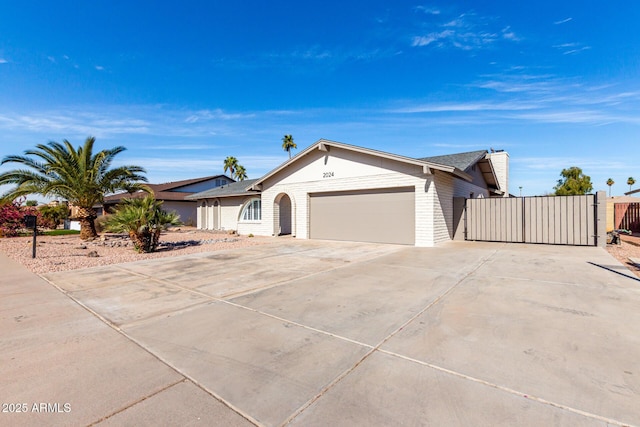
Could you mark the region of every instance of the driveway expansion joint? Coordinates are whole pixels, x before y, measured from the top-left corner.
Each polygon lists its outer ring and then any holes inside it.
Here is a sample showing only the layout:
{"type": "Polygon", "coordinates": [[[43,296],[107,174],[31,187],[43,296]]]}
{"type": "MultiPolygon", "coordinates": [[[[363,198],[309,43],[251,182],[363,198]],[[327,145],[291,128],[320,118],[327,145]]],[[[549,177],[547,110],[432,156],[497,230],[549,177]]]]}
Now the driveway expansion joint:
{"type": "MultiPolygon", "coordinates": [[[[584,291],[607,289],[612,291],[619,291],[615,286],[624,282],[615,279],[614,274],[610,280],[605,272],[598,274],[598,268],[585,269],[590,271],[581,271],[585,256],[569,255],[563,262],[567,262],[569,266],[574,265],[573,269],[560,265],[553,258],[556,252],[545,249],[538,251],[535,265],[528,266],[517,263],[529,255],[527,247],[502,244],[498,245],[473,245],[480,248],[479,256],[461,256],[460,259],[464,261],[456,260],[456,252],[451,252],[451,262],[436,264],[433,269],[428,268],[429,263],[427,261],[431,252],[425,252],[424,271],[438,270],[438,268],[446,265],[459,266],[460,262],[465,262],[465,268],[456,270],[458,274],[449,276],[444,282],[438,279],[441,286],[429,290],[429,301],[418,300],[418,304],[412,305],[410,310],[403,306],[402,317],[398,318],[398,312],[394,312],[394,316],[386,319],[382,329],[376,334],[360,334],[357,329],[355,334],[349,328],[336,327],[336,323],[315,323],[312,316],[296,317],[294,309],[288,313],[294,314],[278,316],[277,305],[264,305],[265,300],[261,299],[261,295],[254,297],[248,295],[291,284],[291,288],[296,288],[296,281],[311,278],[310,282],[321,281],[313,278],[323,274],[360,264],[360,269],[369,272],[368,268],[373,269],[377,258],[396,253],[402,256],[387,260],[387,263],[396,260],[405,259],[398,264],[400,268],[413,265],[412,263],[422,260],[421,256],[415,256],[411,249],[401,249],[383,252],[377,248],[375,256],[371,256],[372,251],[365,252],[366,255],[351,262],[338,265],[332,263],[321,263],[322,268],[328,268],[327,270],[316,271],[301,277],[290,278],[273,283],[271,282],[265,286],[258,286],[251,289],[242,289],[236,292],[229,292],[216,297],[198,290],[197,287],[193,289],[180,285],[172,281],[153,277],[155,267],[158,265],[154,264],[146,264],[143,271],[150,271],[147,275],[130,269],[136,266],[118,265],[114,268],[131,275],[131,277],[145,278],[148,285],[148,292],[158,291],[154,288],[154,283],[170,288],[169,295],[175,295],[181,301],[191,301],[197,298],[188,294],[201,296],[204,300],[189,306],[182,306],[161,313],[155,312],[141,319],[137,319],[127,323],[115,324],[91,308],[92,301],[86,299],[86,296],[73,291],[67,291],[45,278],[42,278],[71,300],[82,307],[90,313],[178,374],[182,378],[175,383],[175,377],[171,378],[172,383],[160,390],[152,393],[123,408],[111,407],[109,411],[115,411],[95,422],[101,422],[165,390],[188,381],[225,406],[249,422],[256,425],[263,425],[258,420],[263,418],[258,411],[257,415],[252,411],[255,407],[243,405],[243,400],[233,399],[233,395],[228,394],[225,384],[208,383],[206,378],[202,378],[187,369],[173,367],[171,355],[158,351],[153,341],[145,341],[144,338],[137,339],[128,334],[130,331],[135,337],[136,333],[129,328],[135,326],[137,328],[140,324],[150,323],[144,327],[153,327],[153,323],[162,317],[170,317],[211,304],[213,306],[218,304],[236,308],[238,311],[224,311],[230,314],[229,319],[231,322],[241,309],[285,323],[285,326],[292,325],[361,347],[355,356],[324,377],[322,381],[315,384],[308,394],[304,394],[301,399],[295,401],[295,405],[293,405],[274,422],[272,419],[274,425],[285,425],[308,420],[318,416],[318,412],[326,408],[327,402],[334,402],[336,396],[340,397],[345,385],[352,384],[379,362],[374,354],[378,351],[381,354],[409,362],[404,364],[407,369],[414,370],[419,368],[410,366],[411,362],[424,367],[423,372],[428,372],[429,368],[452,378],[446,382],[453,381],[470,384],[464,387],[478,387],[478,385],[498,390],[500,392],[490,392],[499,396],[496,401],[507,401],[513,398],[530,400],[536,404],[522,404],[536,407],[535,411],[547,414],[557,411],[556,414],[560,414],[566,410],[567,414],[561,415],[562,419],[571,419],[578,416],[618,426],[630,425],[634,422],[622,422],[615,419],[624,419],[636,420],[636,415],[633,415],[633,396],[638,395],[633,393],[633,384],[637,384],[637,381],[630,381],[628,390],[632,393],[623,398],[610,394],[606,387],[615,380],[600,382],[598,387],[585,388],[584,394],[580,393],[574,385],[564,383],[562,376],[551,377],[542,388],[535,386],[536,383],[526,382],[537,379],[531,376],[535,374],[535,365],[532,371],[534,374],[523,375],[521,381],[511,382],[503,376],[495,375],[496,371],[493,370],[486,371],[475,369],[464,364],[461,370],[456,361],[461,359],[450,352],[458,349],[455,347],[439,347],[436,351],[444,350],[445,356],[448,349],[448,356],[454,356],[443,360],[452,361],[441,366],[429,362],[438,360],[430,357],[423,357],[423,353],[413,353],[407,350],[407,343],[400,342],[412,336],[412,333],[431,332],[431,325],[427,323],[427,326],[418,325],[420,315],[428,319],[432,317],[431,312],[439,315],[441,306],[444,313],[448,309],[450,315],[456,304],[471,302],[471,294],[474,299],[477,296],[472,292],[482,290],[483,284],[491,285],[484,288],[483,297],[495,298],[496,296],[511,290],[507,295],[511,295],[512,292],[535,290],[534,287],[544,291],[540,295],[548,298],[548,294],[554,291],[554,286],[536,286],[548,284],[560,286],[585,287],[581,282],[592,287],[584,291]],[[588,392],[599,392],[595,396],[611,397],[613,403],[601,407],[597,405],[590,406],[588,400],[573,399],[570,394],[563,390],[558,392],[548,387],[564,386],[570,393],[577,392],[579,396],[591,397],[588,392]],[[576,408],[576,407],[593,408],[592,410],[605,415],[599,415],[576,408]],[[551,267],[547,270],[537,266],[544,265],[545,256],[551,260],[547,266],[551,267]],[[500,286],[506,280],[513,284],[513,286],[500,286]],[[518,390],[532,389],[533,395],[518,390]],[[517,273],[524,271],[528,274],[520,278],[517,273]],[[191,376],[181,372],[181,369],[190,372],[191,376]],[[406,253],[411,255],[408,260],[403,258],[406,253]],[[369,359],[374,365],[363,363],[369,359]],[[507,267],[505,270],[503,261],[507,260],[507,267]],[[88,307],[82,300],[83,296],[89,305],[88,307]],[[373,261],[373,263],[367,267],[365,263],[373,261]],[[616,408],[615,404],[621,404],[621,408],[616,408]],[[285,317],[290,317],[298,321],[293,321],[285,317]],[[238,298],[240,296],[247,296],[246,299],[238,298]],[[182,292],[173,292],[176,288],[182,292]],[[496,282],[493,279],[503,279],[496,282]],[[389,333],[390,328],[396,328],[389,333]],[[275,314],[271,314],[268,311],[275,312],[275,314]],[[556,409],[544,409],[544,407],[556,409]],[[472,269],[466,273],[467,269],[472,269]],[[352,336],[356,339],[347,337],[352,336]]],[[[604,309],[594,311],[595,315],[589,317],[597,319],[599,314],[606,314],[612,313],[613,304],[623,304],[626,294],[616,293],[617,298],[610,298],[616,301],[604,306],[604,309]]],[[[615,363],[605,363],[605,373],[615,374],[617,368],[629,368],[628,358],[618,357],[615,363]]],[[[469,337],[470,339],[465,346],[458,348],[476,350],[488,349],[470,338],[483,338],[482,332],[477,334],[476,329],[472,330],[476,334],[469,337]]],[[[578,362],[578,368],[589,368],[599,361],[593,357],[582,360],[577,357],[574,362],[578,362]]],[[[277,257],[278,255],[285,255],[282,261],[269,261],[273,263],[280,262],[281,267],[296,258],[291,256],[296,253],[273,254],[260,259],[277,257]]],[[[555,319],[554,312],[567,313],[568,309],[562,309],[548,304],[543,314],[551,313],[549,317],[555,319]]],[[[622,342],[620,337],[624,337],[629,328],[619,326],[617,338],[611,345],[602,348],[609,348],[614,344],[618,345],[622,342]]],[[[512,295],[507,303],[506,310],[502,311],[507,316],[513,315],[514,312],[512,308],[517,299],[513,299],[512,295]]],[[[482,309],[482,304],[486,304],[486,299],[477,302],[475,308],[481,316],[487,316],[487,311],[482,309]]],[[[353,315],[379,316],[376,310],[367,312],[366,309],[371,306],[364,305],[365,312],[354,312],[353,315]]],[[[465,317],[457,324],[454,322],[453,326],[470,327],[465,317]]],[[[564,375],[575,373],[575,369],[559,367],[565,371],[561,371],[564,375]]],[[[301,257],[303,263],[309,258],[314,262],[311,252],[301,257]]],[[[286,294],[289,288],[278,290],[270,294],[286,294]]],[[[448,337],[450,343],[455,334],[443,334],[445,343],[448,337]]],[[[316,251],[317,258],[328,252],[326,250],[316,251]]],[[[300,250],[305,252],[313,251],[314,248],[307,246],[300,250]]],[[[295,298],[283,299],[279,298],[274,301],[297,301],[295,298]]],[[[252,316],[247,317],[253,321],[258,320],[260,316],[252,316]]],[[[351,293],[338,294],[338,298],[344,298],[344,295],[355,295],[351,293]]],[[[493,310],[503,308],[498,305],[490,305],[493,310]]],[[[311,307],[326,307],[319,302],[311,307]]],[[[370,318],[356,318],[357,323],[370,318]]],[[[610,318],[615,321],[619,321],[619,317],[614,316],[610,318]]],[[[542,364],[537,367],[543,369],[549,366],[542,364]]],[[[221,287],[225,292],[233,287],[221,287]]],[[[397,283],[404,292],[408,289],[402,288],[401,282],[397,283]]],[[[99,304],[97,310],[105,314],[99,304]]],[[[347,271],[346,276],[357,271],[347,271]]],[[[290,252],[291,248],[287,246],[284,250],[290,252]]],[[[589,293],[580,294],[582,296],[590,296],[589,293]]],[[[579,316],[580,320],[590,316],[579,316]]],[[[514,414],[524,414],[524,412],[513,412],[514,414]]],[[[565,249],[557,249],[565,254],[565,249]]],[[[209,268],[207,271],[212,272],[215,269],[209,268]]],[[[161,271],[164,273],[173,267],[161,271]]],[[[160,305],[161,308],[166,308],[167,305],[160,305]]],[[[411,345],[416,345],[415,342],[408,342],[411,345]]],[[[435,328],[434,333],[438,333],[438,328],[435,328]]],[[[555,350],[560,351],[563,348],[559,347],[555,350]]],[[[337,276],[345,276],[344,272],[337,276]]],[[[313,289],[300,286],[298,288],[313,289]]],[[[629,304],[620,308],[628,308],[629,304]]],[[[451,325],[445,324],[444,327],[450,327],[451,325]]],[[[352,250],[351,247],[346,247],[347,250],[352,250]]],[[[574,254],[574,252],[566,252],[567,254],[574,254]]],[[[535,315],[534,309],[530,315],[535,315]]],[[[511,318],[505,317],[508,322],[511,318]]],[[[630,348],[635,351],[637,347],[630,348]]],[[[99,299],[101,294],[96,294],[99,299]]],[[[146,299],[141,299],[143,304],[146,299]]],[[[599,327],[596,332],[601,332],[599,327]]],[[[347,259],[353,255],[347,255],[347,259]]],[[[241,265],[246,266],[247,262],[241,265]]],[[[327,279],[335,276],[328,276],[327,279]]],[[[366,285],[368,282],[361,282],[366,285]]],[[[197,269],[187,271],[197,271],[197,269]]],[[[64,280],[59,278],[54,280],[64,280]]],[[[425,286],[429,283],[425,281],[425,286]]],[[[628,290],[627,286],[623,290],[628,290]]],[[[128,310],[131,306],[126,306],[128,310]]],[[[628,309],[625,313],[630,313],[628,309]]],[[[430,354],[427,350],[426,355],[430,354]]],[[[306,298],[306,294],[302,294],[306,298]]]]}
{"type": "Polygon", "coordinates": [[[188,381],[186,378],[182,378],[164,387],[137,400],[126,405],[112,413],[97,420],[89,424],[88,427],[91,427],[103,422],[116,415],[144,401],[165,391],[181,383],[188,381]]]}

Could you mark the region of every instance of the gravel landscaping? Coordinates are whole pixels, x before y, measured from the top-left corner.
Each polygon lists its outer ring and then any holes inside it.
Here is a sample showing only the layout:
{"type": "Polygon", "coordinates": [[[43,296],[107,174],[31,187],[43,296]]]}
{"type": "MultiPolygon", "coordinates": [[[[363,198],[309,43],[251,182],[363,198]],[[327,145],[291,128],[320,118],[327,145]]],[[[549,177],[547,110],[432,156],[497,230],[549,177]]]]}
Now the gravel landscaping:
{"type": "MultiPolygon", "coordinates": [[[[198,230],[192,227],[181,227],[162,233],[158,252],[143,255],[135,251],[128,236],[108,233],[102,234],[100,238],[94,241],[84,242],[80,240],[79,235],[53,236],[37,236],[37,257],[32,259],[32,237],[0,238],[0,251],[22,264],[35,273],[42,274],[51,272],[72,270],[149,259],[184,255],[188,254],[246,247],[266,243],[271,239],[267,237],[250,237],[231,234],[226,232],[198,230]]],[[[640,267],[633,264],[628,258],[640,259],[640,236],[622,236],[621,245],[607,245],[607,251],[630,270],[640,277],[640,267]]]]}
{"type": "Polygon", "coordinates": [[[100,238],[93,241],[83,242],[78,235],[54,236],[37,236],[36,258],[32,259],[32,237],[0,238],[0,251],[22,264],[34,273],[41,274],[58,271],[64,271],[157,258],[177,256],[195,253],[239,248],[262,244],[268,242],[270,238],[240,236],[223,232],[206,231],[188,227],[182,227],[162,233],[158,250],[154,253],[144,254],[136,252],[128,236],[108,233],[102,234],[100,238]]]}
{"type": "Polygon", "coordinates": [[[621,245],[607,245],[607,251],[630,270],[640,277],[640,267],[634,264],[630,260],[630,258],[639,259],[640,261],[640,236],[635,235],[631,236],[621,235],[621,245]]]}

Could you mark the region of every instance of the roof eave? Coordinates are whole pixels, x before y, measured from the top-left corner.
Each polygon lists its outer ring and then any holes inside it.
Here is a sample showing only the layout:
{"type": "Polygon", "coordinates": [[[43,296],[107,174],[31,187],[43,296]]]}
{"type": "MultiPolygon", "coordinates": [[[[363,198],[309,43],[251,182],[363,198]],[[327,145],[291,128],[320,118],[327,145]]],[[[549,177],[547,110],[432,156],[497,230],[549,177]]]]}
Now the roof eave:
{"type": "Polygon", "coordinates": [[[211,194],[193,195],[184,199],[192,200],[213,199],[220,198],[235,197],[255,195],[259,195],[261,193],[257,191],[247,191],[243,192],[233,193],[227,194],[223,194],[219,195],[211,194]]]}
{"type": "Polygon", "coordinates": [[[327,152],[333,147],[349,150],[365,154],[372,155],[400,162],[423,167],[423,174],[428,175],[433,174],[433,170],[437,170],[448,173],[470,182],[472,181],[472,177],[463,171],[454,167],[425,161],[417,159],[365,148],[328,140],[320,139],[315,143],[260,178],[254,183],[251,189],[261,189],[261,184],[307,154],[315,150],[327,152]]]}

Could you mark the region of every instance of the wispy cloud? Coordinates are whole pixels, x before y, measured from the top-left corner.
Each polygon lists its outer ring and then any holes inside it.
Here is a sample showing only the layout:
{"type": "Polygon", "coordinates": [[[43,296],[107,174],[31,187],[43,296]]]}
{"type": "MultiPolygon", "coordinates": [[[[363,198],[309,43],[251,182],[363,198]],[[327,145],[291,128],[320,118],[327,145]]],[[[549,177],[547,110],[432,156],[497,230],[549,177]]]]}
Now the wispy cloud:
{"type": "Polygon", "coordinates": [[[627,87],[619,88],[615,85],[608,84],[593,86],[586,85],[575,79],[559,77],[548,73],[526,73],[524,69],[514,69],[503,74],[487,75],[483,79],[468,85],[467,99],[457,99],[453,101],[442,100],[431,102],[422,102],[410,101],[387,110],[387,114],[393,114],[399,117],[408,117],[415,116],[433,124],[462,124],[495,123],[572,124],[594,126],[605,126],[617,123],[640,125],[640,118],[635,113],[636,107],[640,101],[640,89],[627,87]]]}
{"type": "Polygon", "coordinates": [[[417,6],[414,9],[417,11],[419,11],[429,15],[440,15],[441,11],[435,7],[417,6]]]}
{"type": "MultiPolygon", "coordinates": [[[[15,111],[0,110],[0,131],[13,134],[27,132],[42,135],[46,140],[60,138],[76,139],[92,135],[98,138],[129,139],[143,138],[147,139],[170,138],[183,141],[182,144],[201,144],[183,140],[196,139],[224,138],[225,141],[242,139],[250,128],[252,134],[258,133],[272,123],[277,127],[282,122],[289,122],[298,117],[301,113],[284,110],[270,110],[239,113],[220,109],[200,110],[189,110],[160,105],[140,105],[136,106],[108,105],[93,105],[89,106],[63,107],[55,110],[15,111]]],[[[206,145],[215,146],[213,142],[207,140],[206,145]]]]}
{"type": "Polygon", "coordinates": [[[579,156],[564,156],[558,157],[550,156],[548,157],[541,156],[537,157],[521,157],[510,159],[510,161],[515,167],[538,170],[548,170],[559,171],[570,166],[577,166],[585,170],[599,170],[608,171],[622,169],[626,167],[624,161],[609,160],[601,158],[596,159],[579,156]]]}
{"type": "Polygon", "coordinates": [[[572,109],[565,107],[555,110],[546,110],[541,111],[509,114],[504,118],[509,118],[515,120],[519,120],[542,123],[566,123],[581,124],[604,125],[622,121],[640,123],[640,119],[635,119],[628,117],[610,115],[604,112],[595,110],[588,110],[572,109]]]}
{"type": "Polygon", "coordinates": [[[555,23],[553,24],[558,25],[566,23],[572,21],[573,19],[572,17],[568,17],[568,18],[561,20],[553,22],[555,23]]]}
{"type": "MultiPolygon", "coordinates": [[[[196,157],[191,153],[185,156],[159,157],[134,157],[120,158],[114,162],[114,166],[119,166],[127,164],[134,164],[143,166],[148,171],[148,177],[151,182],[166,182],[181,179],[192,178],[198,176],[205,176],[219,173],[223,173],[223,160],[230,153],[222,153],[218,155],[212,155],[210,148],[201,150],[203,155],[196,157]],[[176,169],[176,165],[181,166],[176,169]]],[[[258,178],[288,159],[284,156],[266,155],[262,156],[235,154],[238,160],[247,170],[249,178],[258,178]]]]}
{"type": "Polygon", "coordinates": [[[389,110],[390,113],[427,113],[450,112],[465,112],[488,111],[502,111],[525,110],[534,109],[538,107],[536,104],[529,104],[518,102],[485,102],[481,103],[473,102],[461,102],[459,103],[443,103],[423,104],[389,110]]]}
{"type": "Polygon", "coordinates": [[[502,38],[506,40],[515,41],[520,41],[520,38],[511,30],[511,26],[508,26],[502,29],[502,38]]]}
{"type": "Polygon", "coordinates": [[[220,148],[212,144],[187,144],[181,143],[177,145],[175,142],[171,144],[163,145],[150,145],[149,148],[150,150],[154,150],[175,151],[178,147],[181,151],[188,150],[186,151],[203,150],[209,150],[215,148],[220,148]]]}
{"type": "Polygon", "coordinates": [[[5,58],[0,58],[0,64],[3,64],[8,63],[8,60],[4,59],[5,58]]]}
{"type": "Polygon", "coordinates": [[[590,49],[592,47],[583,45],[579,43],[565,43],[561,44],[552,46],[557,49],[562,51],[564,55],[569,55],[579,53],[590,49]]]}
{"type": "Polygon", "coordinates": [[[519,38],[509,25],[500,29],[495,27],[495,19],[482,17],[472,12],[464,13],[452,18],[443,16],[441,21],[436,23],[430,21],[422,24],[428,31],[420,35],[414,35],[411,39],[411,47],[417,47],[434,46],[440,48],[454,48],[462,50],[472,50],[486,48],[502,40],[511,41],[519,41],[519,38]]]}
{"type": "Polygon", "coordinates": [[[216,109],[212,110],[200,110],[195,112],[184,119],[185,123],[195,123],[204,121],[219,120],[231,120],[244,119],[254,117],[255,114],[251,113],[230,113],[226,112],[221,109],[216,109]]]}
{"type": "Polygon", "coordinates": [[[419,46],[427,46],[435,42],[442,40],[446,40],[446,39],[454,36],[455,32],[451,30],[445,30],[438,33],[431,33],[427,35],[423,36],[417,36],[413,38],[412,45],[414,47],[419,46]]]}
{"type": "Polygon", "coordinates": [[[0,128],[6,128],[16,130],[24,130],[42,133],[51,133],[55,134],[66,133],[87,135],[124,134],[145,134],[150,131],[149,122],[143,120],[120,118],[110,118],[102,114],[79,113],[75,114],[56,111],[45,111],[28,114],[0,114],[0,128]]]}
{"type": "Polygon", "coordinates": [[[218,58],[212,62],[214,66],[226,69],[232,68],[242,70],[253,70],[267,68],[276,68],[281,71],[285,70],[293,74],[304,73],[312,69],[317,70],[320,65],[324,71],[333,71],[345,63],[356,62],[369,62],[384,58],[392,57],[398,54],[398,50],[392,46],[380,47],[357,46],[349,47],[334,46],[330,47],[318,46],[297,47],[291,50],[275,52],[266,52],[258,54],[231,58],[218,58]]]}
{"type": "Polygon", "coordinates": [[[98,65],[97,64],[94,68],[99,71],[101,71],[105,70],[104,66],[98,65]]]}

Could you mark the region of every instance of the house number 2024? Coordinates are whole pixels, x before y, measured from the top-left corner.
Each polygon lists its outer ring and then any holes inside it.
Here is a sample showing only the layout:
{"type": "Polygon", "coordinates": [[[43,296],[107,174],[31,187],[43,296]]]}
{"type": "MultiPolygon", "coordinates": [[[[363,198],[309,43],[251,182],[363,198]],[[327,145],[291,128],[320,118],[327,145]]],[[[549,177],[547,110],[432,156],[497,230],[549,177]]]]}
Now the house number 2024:
{"type": "Polygon", "coordinates": [[[327,178],[334,177],[334,172],[324,172],[323,174],[323,178],[327,178]]]}

